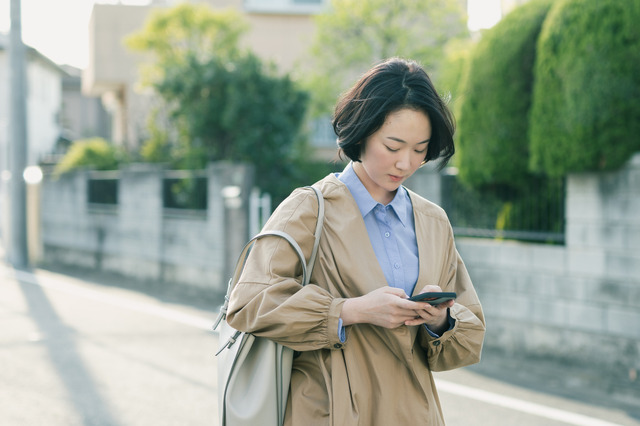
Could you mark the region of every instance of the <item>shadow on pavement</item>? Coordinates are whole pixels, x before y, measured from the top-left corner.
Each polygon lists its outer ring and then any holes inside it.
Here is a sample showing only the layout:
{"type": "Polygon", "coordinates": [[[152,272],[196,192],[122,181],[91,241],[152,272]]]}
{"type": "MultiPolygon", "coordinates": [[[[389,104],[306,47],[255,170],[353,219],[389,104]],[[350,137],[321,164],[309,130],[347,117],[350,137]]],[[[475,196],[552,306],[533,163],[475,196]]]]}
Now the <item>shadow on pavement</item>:
{"type": "MultiPolygon", "coordinates": [[[[75,330],[63,322],[48,298],[43,287],[34,282],[20,277],[20,270],[15,270],[15,281],[18,282],[28,306],[30,316],[38,328],[41,338],[39,342],[46,350],[50,359],[51,363],[64,386],[69,400],[85,425],[100,424],[106,424],[116,426],[120,424],[108,402],[99,391],[98,386],[84,362],[77,348],[75,330]]],[[[22,272],[31,272],[27,270],[22,272]]]]}
{"type": "Polygon", "coordinates": [[[63,275],[67,275],[77,279],[91,282],[95,284],[142,292],[146,295],[162,302],[184,304],[200,309],[217,313],[219,307],[224,301],[225,293],[203,288],[196,288],[192,286],[177,283],[165,282],[157,282],[138,280],[115,273],[99,271],[78,267],[59,265],[40,265],[39,269],[63,275]]]}

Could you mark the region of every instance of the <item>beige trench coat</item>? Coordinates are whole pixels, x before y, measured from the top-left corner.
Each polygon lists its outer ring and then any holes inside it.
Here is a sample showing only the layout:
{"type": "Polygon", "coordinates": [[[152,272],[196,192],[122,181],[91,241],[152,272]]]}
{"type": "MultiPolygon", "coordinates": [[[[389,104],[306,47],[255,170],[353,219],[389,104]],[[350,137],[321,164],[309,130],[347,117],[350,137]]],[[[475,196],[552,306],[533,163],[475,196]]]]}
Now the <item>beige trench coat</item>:
{"type": "MultiPolygon", "coordinates": [[[[439,425],[445,424],[431,372],[453,369],[479,362],[486,324],[481,306],[466,269],[455,247],[451,226],[443,210],[410,191],[414,212],[420,269],[416,292],[428,284],[438,285],[445,291],[457,291],[458,299],[450,311],[456,326],[438,338],[431,337],[422,326],[402,326],[392,330],[363,323],[346,327],[347,339],[343,345],[338,338],[338,321],[345,298],[361,296],[387,284],[372,247],[360,212],[347,187],[332,174],[315,184],[324,193],[326,214],[316,265],[311,276],[311,284],[303,288],[300,284],[301,268],[293,251],[285,240],[273,237],[259,240],[251,252],[241,277],[232,294],[227,319],[230,325],[239,330],[270,338],[302,353],[294,362],[285,424],[297,426],[334,425],[338,426],[439,425]]],[[[285,231],[296,239],[308,259],[312,249],[317,212],[317,200],[312,190],[302,188],[294,191],[274,212],[264,229],[285,231]]]]}

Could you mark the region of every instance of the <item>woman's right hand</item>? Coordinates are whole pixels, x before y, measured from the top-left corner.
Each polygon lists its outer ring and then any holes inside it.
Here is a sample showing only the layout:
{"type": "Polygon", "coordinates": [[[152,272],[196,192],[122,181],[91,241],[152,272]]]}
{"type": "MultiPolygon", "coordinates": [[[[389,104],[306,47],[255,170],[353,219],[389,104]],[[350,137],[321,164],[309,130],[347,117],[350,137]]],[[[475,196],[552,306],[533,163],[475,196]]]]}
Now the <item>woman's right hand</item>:
{"type": "Polygon", "coordinates": [[[417,318],[416,309],[424,309],[425,302],[414,302],[409,300],[403,289],[386,286],[377,289],[363,296],[347,299],[344,304],[340,316],[345,326],[361,323],[367,323],[387,328],[396,328],[406,323],[404,322],[417,318]]]}

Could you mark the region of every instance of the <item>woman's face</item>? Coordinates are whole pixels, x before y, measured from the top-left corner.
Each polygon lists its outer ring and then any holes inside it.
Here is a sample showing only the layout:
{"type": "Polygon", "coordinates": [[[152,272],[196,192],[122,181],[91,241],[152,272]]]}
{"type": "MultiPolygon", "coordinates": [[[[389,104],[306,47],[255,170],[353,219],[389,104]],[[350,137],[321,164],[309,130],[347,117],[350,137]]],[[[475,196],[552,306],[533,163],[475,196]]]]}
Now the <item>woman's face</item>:
{"type": "Polygon", "coordinates": [[[425,159],[432,130],[430,120],[424,112],[406,108],[390,113],[386,118],[382,127],[367,139],[360,157],[361,162],[355,162],[353,166],[356,173],[368,191],[375,200],[385,205],[392,201],[399,186],[415,172],[422,164],[425,159]]]}

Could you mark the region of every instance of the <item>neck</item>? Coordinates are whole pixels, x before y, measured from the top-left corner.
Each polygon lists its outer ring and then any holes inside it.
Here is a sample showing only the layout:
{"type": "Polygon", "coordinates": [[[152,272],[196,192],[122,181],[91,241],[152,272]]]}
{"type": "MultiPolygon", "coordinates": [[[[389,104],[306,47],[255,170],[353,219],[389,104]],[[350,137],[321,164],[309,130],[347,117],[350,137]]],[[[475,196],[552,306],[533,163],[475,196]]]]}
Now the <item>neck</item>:
{"type": "Polygon", "coordinates": [[[384,189],[374,184],[374,183],[370,178],[363,166],[361,162],[353,162],[353,169],[365,188],[369,193],[374,200],[384,205],[388,204],[392,201],[396,194],[397,190],[391,192],[384,189]]]}

